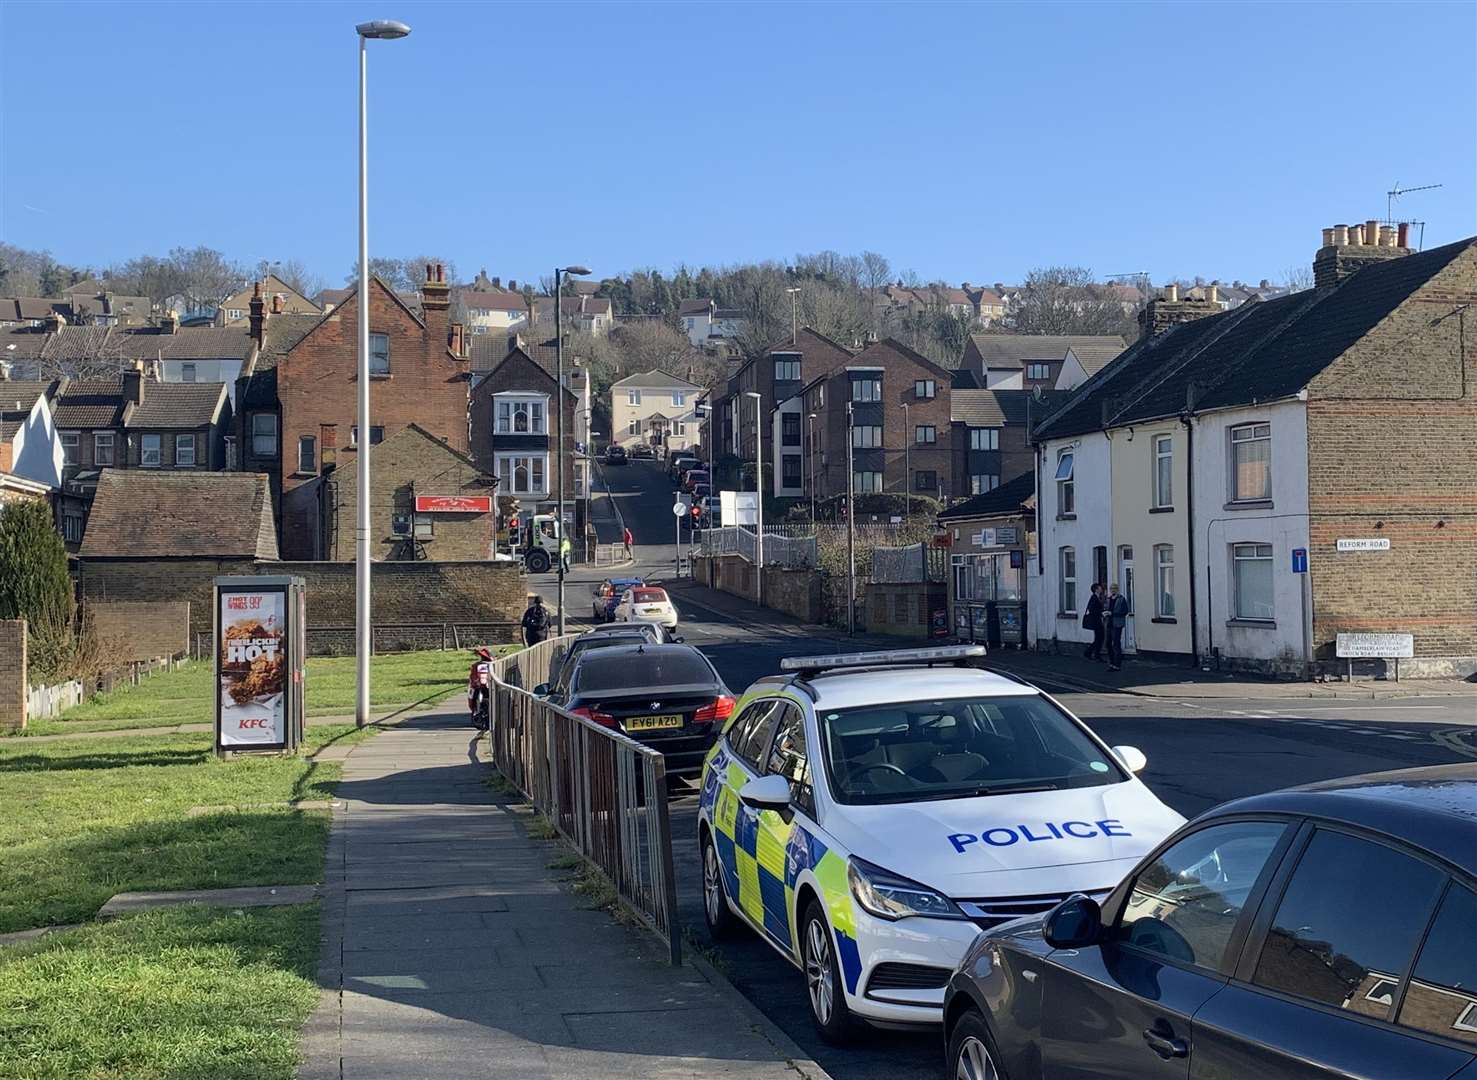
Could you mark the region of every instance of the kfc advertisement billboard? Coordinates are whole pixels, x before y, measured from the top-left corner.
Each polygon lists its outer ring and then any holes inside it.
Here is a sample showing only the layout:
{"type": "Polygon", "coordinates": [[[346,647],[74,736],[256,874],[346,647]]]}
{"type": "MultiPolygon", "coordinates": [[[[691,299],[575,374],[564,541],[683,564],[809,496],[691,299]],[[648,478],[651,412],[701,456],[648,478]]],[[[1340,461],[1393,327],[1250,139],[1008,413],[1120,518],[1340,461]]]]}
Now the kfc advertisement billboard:
{"type": "Polygon", "coordinates": [[[287,692],[288,668],[286,625],[286,594],[279,590],[221,591],[219,595],[218,676],[219,710],[219,742],[222,747],[272,748],[286,746],[287,692]]]}

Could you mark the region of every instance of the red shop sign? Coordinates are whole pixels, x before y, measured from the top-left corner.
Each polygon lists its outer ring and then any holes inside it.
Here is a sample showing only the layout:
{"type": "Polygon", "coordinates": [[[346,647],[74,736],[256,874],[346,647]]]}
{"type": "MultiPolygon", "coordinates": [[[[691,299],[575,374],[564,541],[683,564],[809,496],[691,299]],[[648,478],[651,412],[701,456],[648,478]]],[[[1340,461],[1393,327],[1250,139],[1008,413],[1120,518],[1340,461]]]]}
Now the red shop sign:
{"type": "Polygon", "coordinates": [[[490,496],[415,496],[415,512],[420,513],[490,513],[492,509],[492,500],[490,496]]]}

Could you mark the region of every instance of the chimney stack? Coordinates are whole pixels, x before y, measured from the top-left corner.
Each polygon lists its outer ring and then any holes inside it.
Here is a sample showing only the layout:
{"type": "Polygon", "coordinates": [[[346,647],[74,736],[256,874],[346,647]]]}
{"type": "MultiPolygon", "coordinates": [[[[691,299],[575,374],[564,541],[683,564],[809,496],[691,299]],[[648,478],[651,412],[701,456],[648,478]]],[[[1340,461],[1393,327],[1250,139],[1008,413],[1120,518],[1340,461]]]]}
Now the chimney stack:
{"type": "Polygon", "coordinates": [[[131,368],[127,369],[123,372],[122,392],[125,402],[137,405],[142,403],[144,399],[144,369],[143,362],[136,360],[131,368]]]}
{"type": "Polygon", "coordinates": [[[264,341],[264,328],[266,319],[265,304],[262,295],[262,283],[258,281],[254,283],[253,294],[249,302],[249,335],[260,348],[264,341]]]}
{"type": "Polygon", "coordinates": [[[1219,299],[1218,289],[1218,285],[1213,282],[1206,289],[1206,300],[1211,303],[1218,303],[1219,299]]]}
{"type": "Polygon", "coordinates": [[[178,332],[180,322],[178,312],[171,309],[162,316],[160,322],[160,333],[167,335],[173,335],[178,332]]]}
{"type": "Polygon", "coordinates": [[[1178,283],[1172,282],[1165,286],[1160,297],[1150,300],[1137,315],[1141,330],[1141,338],[1157,336],[1175,325],[1220,313],[1221,309],[1216,301],[1218,290],[1214,285],[1203,288],[1203,299],[1181,298],[1178,283]]]}
{"type": "Polygon", "coordinates": [[[283,313],[283,304],[284,298],[281,292],[273,294],[271,305],[271,314],[275,315],[283,313]]]}
{"type": "Polygon", "coordinates": [[[434,311],[443,318],[450,305],[449,289],[444,279],[444,267],[440,264],[426,263],[426,278],[421,287],[422,312],[426,314],[428,324],[434,311]]]}
{"type": "Polygon", "coordinates": [[[462,359],[465,355],[466,339],[464,323],[454,321],[450,326],[450,352],[457,357],[462,359]]]}
{"type": "Polygon", "coordinates": [[[1397,226],[1381,225],[1378,221],[1370,220],[1361,225],[1348,226],[1341,224],[1322,230],[1323,245],[1316,253],[1313,264],[1315,289],[1335,285],[1364,266],[1409,254],[1408,227],[1404,224],[1397,226]]]}

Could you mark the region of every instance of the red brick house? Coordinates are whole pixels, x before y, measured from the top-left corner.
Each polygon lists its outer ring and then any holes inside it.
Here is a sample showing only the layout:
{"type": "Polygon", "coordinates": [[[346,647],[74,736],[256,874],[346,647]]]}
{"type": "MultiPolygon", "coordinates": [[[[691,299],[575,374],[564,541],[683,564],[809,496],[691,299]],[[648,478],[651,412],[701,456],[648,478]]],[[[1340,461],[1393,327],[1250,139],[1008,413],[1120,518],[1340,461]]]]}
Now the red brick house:
{"type": "MultiPolygon", "coordinates": [[[[360,434],[356,429],[358,295],[354,292],[337,305],[283,355],[275,368],[279,428],[282,544],[286,558],[312,557],[311,526],[318,516],[315,498],[294,499],[294,492],[334,468],[352,468],[360,434]]],[[[463,327],[449,321],[449,289],[441,267],[430,267],[421,289],[422,315],[418,315],[378,277],[370,282],[370,444],[377,443],[414,423],[461,455],[468,453],[468,388],[463,327]]]]}

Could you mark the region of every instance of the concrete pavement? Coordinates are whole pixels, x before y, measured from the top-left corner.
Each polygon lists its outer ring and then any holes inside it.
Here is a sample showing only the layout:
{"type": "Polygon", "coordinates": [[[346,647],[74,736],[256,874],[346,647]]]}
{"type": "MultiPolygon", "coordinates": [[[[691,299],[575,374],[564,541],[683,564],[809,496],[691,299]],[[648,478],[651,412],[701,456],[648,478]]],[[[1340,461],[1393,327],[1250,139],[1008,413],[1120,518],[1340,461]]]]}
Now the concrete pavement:
{"type": "Polygon", "coordinates": [[[749,1080],[826,1076],[709,967],[688,965],[673,969],[656,939],[585,906],[548,866],[560,846],[530,839],[521,814],[491,794],[478,743],[458,713],[416,716],[349,751],[338,793],[345,807],[335,815],[325,878],[320,1005],[304,1034],[302,1080],[411,1080],[422,1077],[741,1077],[749,1080]]]}

